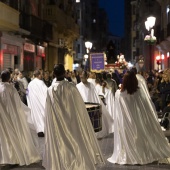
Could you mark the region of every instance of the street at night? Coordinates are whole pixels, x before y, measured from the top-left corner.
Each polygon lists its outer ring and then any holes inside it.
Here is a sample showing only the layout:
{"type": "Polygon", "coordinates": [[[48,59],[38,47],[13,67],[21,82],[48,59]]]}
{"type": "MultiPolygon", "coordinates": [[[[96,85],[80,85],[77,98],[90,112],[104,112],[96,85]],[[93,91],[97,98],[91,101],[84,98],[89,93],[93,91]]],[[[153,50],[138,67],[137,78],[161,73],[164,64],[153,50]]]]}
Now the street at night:
{"type": "MultiPolygon", "coordinates": [[[[96,170],[133,170],[169,170],[170,168],[170,164],[167,163],[167,159],[166,161],[165,159],[163,164],[157,162],[151,163],[153,164],[143,165],[124,165],[112,164],[107,161],[107,158],[110,157],[113,151],[113,134],[110,134],[108,137],[98,140],[100,146],[104,157],[106,162],[105,165],[101,165],[96,167],[96,170]]],[[[17,166],[17,165],[10,168],[10,166],[5,166],[0,168],[0,170],[43,170],[46,168],[42,167],[42,162],[39,162],[39,163],[28,165],[30,166],[20,166],[22,167],[17,166]]],[[[39,144],[40,145],[38,148],[42,155],[43,152],[44,140],[44,139],[45,138],[38,138],[39,144]]],[[[33,136],[35,137],[36,135],[33,130],[32,132],[33,136]]]]}

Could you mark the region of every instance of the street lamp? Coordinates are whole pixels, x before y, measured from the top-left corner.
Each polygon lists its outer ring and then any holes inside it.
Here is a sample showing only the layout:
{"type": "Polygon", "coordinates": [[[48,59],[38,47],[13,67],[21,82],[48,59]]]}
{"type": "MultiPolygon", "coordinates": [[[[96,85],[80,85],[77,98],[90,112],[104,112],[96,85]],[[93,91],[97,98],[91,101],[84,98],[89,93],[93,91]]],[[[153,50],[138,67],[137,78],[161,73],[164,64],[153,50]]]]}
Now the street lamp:
{"type": "Polygon", "coordinates": [[[86,51],[88,55],[87,61],[86,64],[88,65],[86,65],[90,72],[90,60],[89,62],[90,59],[89,54],[93,44],[91,44],[93,43],[88,41],[86,42],[85,43],[86,51]]]}
{"type": "Polygon", "coordinates": [[[85,70],[87,70],[87,64],[88,66],[87,61],[89,56],[87,55],[89,54],[85,54],[84,57],[85,62],[84,67],[85,70]]]}
{"type": "Polygon", "coordinates": [[[149,47],[150,55],[149,61],[150,59],[149,64],[149,68],[151,72],[152,68],[152,45],[154,45],[156,41],[156,37],[154,35],[154,29],[152,29],[155,24],[156,18],[152,16],[150,16],[150,18],[149,16],[145,22],[145,26],[149,33],[149,35],[146,35],[144,41],[146,41],[149,45],[150,49],[149,47]]]}

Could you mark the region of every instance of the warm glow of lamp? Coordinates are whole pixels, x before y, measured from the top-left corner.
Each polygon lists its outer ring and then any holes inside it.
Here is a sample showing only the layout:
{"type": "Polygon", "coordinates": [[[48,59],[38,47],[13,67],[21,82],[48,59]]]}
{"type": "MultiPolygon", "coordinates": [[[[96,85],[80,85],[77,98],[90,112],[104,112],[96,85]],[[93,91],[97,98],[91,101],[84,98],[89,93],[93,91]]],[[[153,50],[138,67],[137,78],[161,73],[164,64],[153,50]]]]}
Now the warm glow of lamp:
{"type": "Polygon", "coordinates": [[[145,26],[148,31],[149,31],[150,28],[148,20],[146,21],[145,22],[145,26]]]}
{"type": "Polygon", "coordinates": [[[162,54],[161,57],[162,60],[164,60],[164,54],[162,54]]]}
{"type": "Polygon", "coordinates": [[[156,56],[156,60],[160,60],[160,56],[156,56]]]}
{"type": "Polygon", "coordinates": [[[88,41],[86,42],[85,43],[85,47],[87,48],[87,52],[89,52],[89,51],[92,47],[92,43],[88,41]]]}
{"type": "Polygon", "coordinates": [[[155,24],[156,18],[152,16],[151,16],[147,18],[148,24],[149,22],[149,27],[152,28],[155,24]]]}
{"type": "Polygon", "coordinates": [[[167,52],[167,58],[169,58],[169,52],[167,52]]]}
{"type": "Polygon", "coordinates": [[[84,59],[88,59],[88,54],[85,54],[84,57],[84,59]]]}
{"type": "Polygon", "coordinates": [[[86,42],[85,43],[85,47],[89,49],[93,48],[92,47],[92,43],[88,41],[86,42]]]}

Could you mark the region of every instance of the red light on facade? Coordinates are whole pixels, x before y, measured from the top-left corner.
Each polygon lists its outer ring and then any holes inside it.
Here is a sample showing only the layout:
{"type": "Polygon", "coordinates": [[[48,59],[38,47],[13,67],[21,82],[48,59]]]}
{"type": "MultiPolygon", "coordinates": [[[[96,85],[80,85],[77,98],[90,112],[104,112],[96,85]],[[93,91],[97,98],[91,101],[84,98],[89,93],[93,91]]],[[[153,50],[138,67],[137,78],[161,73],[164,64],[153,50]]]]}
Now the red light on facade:
{"type": "Polygon", "coordinates": [[[156,56],[156,60],[160,60],[160,56],[156,56]]]}
{"type": "Polygon", "coordinates": [[[164,54],[162,54],[161,57],[162,60],[164,60],[164,54]]]}

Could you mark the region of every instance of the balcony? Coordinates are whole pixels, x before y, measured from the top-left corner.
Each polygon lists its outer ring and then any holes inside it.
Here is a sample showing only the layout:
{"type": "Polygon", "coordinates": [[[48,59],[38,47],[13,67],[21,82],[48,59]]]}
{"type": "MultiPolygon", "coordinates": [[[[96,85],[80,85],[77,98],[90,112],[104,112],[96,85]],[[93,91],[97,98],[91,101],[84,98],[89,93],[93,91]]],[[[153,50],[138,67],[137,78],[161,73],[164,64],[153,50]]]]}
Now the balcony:
{"type": "Polygon", "coordinates": [[[74,19],[69,15],[68,15],[61,9],[57,6],[55,5],[47,5],[44,10],[44,19],[51,22],[56,23],[57,30],[59,33],[63,33],[70,36],[72,35],[73,37],[77,37],[79,33],[79,28],[74,19]]]}
{"type": "Polygon", "coordinates": [[[0,17],[0,31],[17,31],[19,28],[19,12],[11,7],[1,2],[0,3],[0,10],[1,8],[0,17]]]}
{"type": "Polygon", "coordinates": [[[43,39],[47,41],[51,41],[53,38],[53,28],[52,24],[48,23],[49,22],[44,21],[43,26],[43,39]]]}
{"type": "Polygon", "coordinates": [[[23,12],[21,12],[20,15],[20,26],[21,28],[30,32],[30,36],[35,38],[42,39],[45,41],[49,41],[52,40],[52,28],[53,28],[52,24],[51,24],[46,21],[42,20],[42,19],[32,15],[27,14],[23,12]]]}
{"type": "Polygon", "coordinates": [[[58,6],[54,5],[47,5],[44,9],[44,19],[46,20],[57,24],[57,31],[59,32],[63,32],[66,28],[66,22],[67,16],[64,11],[59,8],[58,6]]]}
{"type": "Polygon", "coordinates": [[[30,15],[23,12],[21,12],[20,15],[20,26],[21,28],[26,30],[30,32],[31,33],[30,36],[33,36],[41,39],[43,34],[43,20],[33,15],[30,15]]]}

